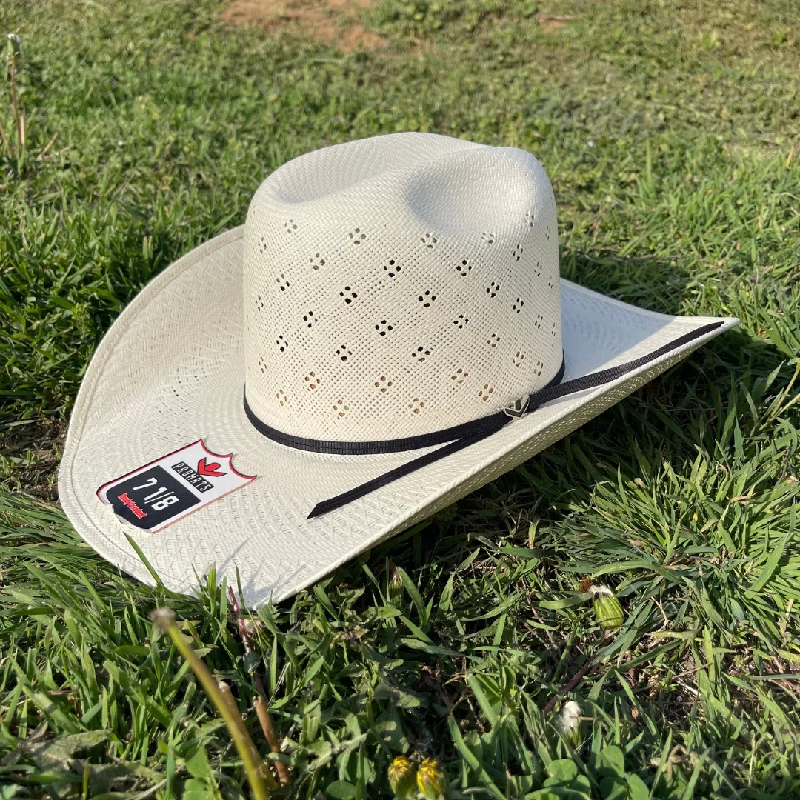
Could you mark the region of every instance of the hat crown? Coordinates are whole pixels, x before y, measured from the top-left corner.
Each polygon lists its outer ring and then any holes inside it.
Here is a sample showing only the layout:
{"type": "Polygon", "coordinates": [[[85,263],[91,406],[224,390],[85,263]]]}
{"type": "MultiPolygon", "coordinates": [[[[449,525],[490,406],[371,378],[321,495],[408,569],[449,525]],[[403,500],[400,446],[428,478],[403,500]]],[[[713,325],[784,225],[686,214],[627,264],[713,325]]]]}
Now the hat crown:
{"type": "Polygon", "coordinates": [[[251,202],[246,222],[243,285],[247,401],[257,418],[282,432],[306,438],[341,441],[368,441],[421,435],[489,415],[544,386],[561,365],[561,322],[556,215],[552,189],[543,168],[533,156],[519,149],[491,147],[437,135],[408,133],[387,135],[325,148],[290,161],[266,178],[251,202]]]}

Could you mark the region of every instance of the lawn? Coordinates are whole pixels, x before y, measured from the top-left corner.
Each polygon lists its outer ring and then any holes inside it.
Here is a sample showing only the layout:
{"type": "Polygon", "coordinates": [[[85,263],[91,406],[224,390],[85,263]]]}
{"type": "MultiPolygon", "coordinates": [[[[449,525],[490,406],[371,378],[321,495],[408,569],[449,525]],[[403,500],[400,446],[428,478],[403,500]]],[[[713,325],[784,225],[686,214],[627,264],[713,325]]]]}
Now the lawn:
{"type": "Polygon", "coordinates": [[[26,119],[25,161],[16,152],[10,82],[0,82],[0,120],[9,140],[0,164],[0,798],[231,798],[251,796],[237,751],[202,687],[148,614],[168,605],[210,669],[228,685],[261,754],[273,760],[252,706],[258,674],[292,779],[275,797],[391,798],[385,771],[396,754],[440,759],[455,798],[787,798],[800,796],[800,503],[800,41],[794,0],[694,2],[541,0],[381,0],[348,4],[297,1],[304,13],[275,21],[213,0],[3,0],[0,33],[19,33],[18,104],[26,119]],[[194,246],[243,221],[250,197],[266,175],[288,159],[326,144],[397,130],[431,131],[533,151],[551,176],[559,206],[562,276],[661,313],[740,316],[741,326],[534,459],[432,519],[363,555],[295,599],[251,613],[252,651],[245,648],[223,586],[189,599],[131,582],[82,543],[58,508],[55,475],[72,402],[93,350],[115,317],[150,278],[194,246]],[[579,583],[586,577],[615,589],[626,615],[621,629],[602,631],[579,583]],[[584,718],[577,748],[559,734],[560,703],[577,700],[584,718]]]}

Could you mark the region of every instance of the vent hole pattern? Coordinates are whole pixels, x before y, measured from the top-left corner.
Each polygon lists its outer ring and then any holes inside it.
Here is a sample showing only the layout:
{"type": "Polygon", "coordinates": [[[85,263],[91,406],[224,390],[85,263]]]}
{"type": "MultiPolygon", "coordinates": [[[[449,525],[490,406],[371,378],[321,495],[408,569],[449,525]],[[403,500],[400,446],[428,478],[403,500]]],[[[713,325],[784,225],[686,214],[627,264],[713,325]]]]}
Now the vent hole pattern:
{"type": "Polygon", "coordinates": [[[266,253],[269,248],[269,246],[267,242],[266,237],[262,236],[261,235],[258,246],[258,250],[262,253],[266,253]]]}
{"type": "Polygon", "coordinates": [[[535,221],[535,216],[532,211],[528,211],[525,216],[525,221],[528,227],[533,228],[535,221]]]}
{"type": "Polygon", "coordinates": [[[466,277],[468,273],[472,270],[472,266],[467,259],[462,259],[460,263],[456,265],[456,272],[463,277],[466,277]]]}
{"type": "Polygon", "coordinates": [[[265,307],[265,303],[262,296],[258,295],[257,301],[256,306],[257,304],[257,310],[259,311],[263,311],[265,307]]]}
{"type": "Polygon", "coordinates": [[[512,306],[513,311],[518,314],[521,312],[522,308],[525,304],[523,299],[517,298],[512,306]]]}
{"type": "Polygon", "coordinates": [[[486,288],[486,292],[492,299],[496,297],[500,290],[501,286],[497,281],[492,281],[488,287],[486,288]]]}
{"type": "Polygon", "coordinates": [[[423,236],[421,240],[425,247],[429,249],[433,249],[438,242],[438,238],[432,233],[426,232],[423,236]]]}
{"type": "Polygon", "coordinates": [[[541,377],[543,368],[544,368],[544,363],[541,359],[537,359],[535,363],[534,369],[534,373],[537,377],[541,377]]]}
{"type": "Polygon", "coordinates": [[[335,355],[340,361],[345,362],[353,355],[351,350],[346,347],[347,346],[343,344],[335,351],[335,355]]]}
{"type": "Polygon", "coordinates": [[[303,320],[306,325],[306,327],[311,328],[316,321],[313,310],[309,312],[303,316],[303,320]]]}
{"type": "Polygon", "coordinates": [[[437,300],[437,295],[432,294],[431,290],[427,290],[421,295],[419,295],[418,300],[423,306],[425,308],[431,307],[432,303],[437,300]]]}
{"type": "Polygon", "coordinates": [[[279,389],[279,390],[276,394],[276,398],[280,406],[282,407],[288,403],[288,397],[283,389],[279,389]]]}
{"type": "Polygon", "coordinates": [[[349,405],[344,403],[343,399],[338,399],[336,403],[333,405],[333,409],[337,414],[339,418],[343,418],[348,410],[349,412],[349,405]]]}
{"type": "Polygon", "coordinates": [[[512,360],[514,367],[518,367],[522,366],[525,358],[525,354],[521,351],[517,351],[514,356],[512,360]]]}
{"type": "Polygon", "coordinates": [[[286,278],[285,274],[281,273],[279,278],[276,278],[276,282],[279,286],[281,291],[284,291],[289,288],[291,284],[286,278]]]}
{"type": "Polygon", "coordinates": [[[487,244],[493,244],[495,241],[495,234],[491,232],[484,232],[481,236],[482,241],[487,244]]]}
{"type": "Polygon", "coordinates": [[[381,375],[378,380],[375,381],[375,387],[378,388],[381,393],[386,394],[393,384],[393,381],[388,379],[386,375],[381,375]]]}
{"type": "Polygon", "coordinates": [[[457,326],[459,330],[463,329],[465,325],[469,322],[469,319],[462,314],[460,314],[457,319],[453,320],[453,324],[457,326]]]}
{"type": "Polygon", "coordinates": [[[500,337],[496,334],[492,334],[489,340],[487,340],[487,344],[493,348],[496,348],[500,342],[500,337]]]}
{"type": "Polygon", "coordinates": [[[288,342],[283,335],[279,335],[276,341],[277,349],[278,347],[279,352],[283,353],[287,350],[288,346],[288,342]]]}
{"type": "Polygon", "coordinates": [[[298,228],[298,226],[293,219],[288,219],[284,224],[284,228],[287,233],[291,234],[295,232],[298,228]]]}
{"type": "Polygon", "coordinates": [[[306,388],[310,391],[315,390],[319,385],[321,381],[314,371],[312,371],[307,375],[306,374],[305,379],[306,388]]]}
{"type": "Polygon", "coordinates": [[[387,272],[389,278],[393,278],[397,276],[402,270],[401,265],[394,259],[389,259],[387,263],[383,266],[383,270],[387,272]]]}
{"type": "Polygon", "coordinates": [[[321,269],[326,263],[325,258],[321,256],[321,255],[318,251],[313,257],[309,259],[312,269],[316,271],[321,269]]]}
{"type": "Polygon", "coordinates": [[[517,244],[515,248],[514,248],[512,252],[512,256],[516,262],[519,262],[524,251],[521,244],[517,244]]]}
{"type": "Polygon", "coordinates": [[[351,304],[358,296],[356,292],[351,290],[351,286],[345,286],[343,291],[339,293],[344,300],[345,304],[351,304]]]}
{"type": "Polygon", "coordinates": [[[458,367],[455,371],[451,376],[451,380],[455,382],[456,385],[461,385],[464,381],[469,375],[469,373],[461,367],[458,367]]]}
{"type": "Polygon", "coordinates": [[[484,401],[489,401],[490,397],[494,392],[494,386],[488,383],[486,383],[479,392],[479,397],[484,401]]]}
{"type": "Polygon", "coordinates": [[[263,355],[261,355],[260,357],[259,355],[258,363],[259,369],[262,374],[265,374],[266,370],[266,362],[263,355]]]}
{"type": "Polygon", "coordinates": [[[349,239],[354,245],[358,245],[364,241],[367,237],[364,231],[357,227],[353,231],[349,233],[349,239]]]}
{"type": "Polygon", "coordinates": [[[408,406],[414,414],[419,414],[424,409],[425,405],[425,401],[418,398],[414,398],[408,406]]]}
{"type": "Polygon", "coordinates": [[[412,358],[420,362],[425,361],[426,357],[431,356],[431,349],[423,346],[418,346],[411,354],[412,358]]]}
{"type": "Polygon", "coordinates": [[[534,322],[534,326],[537,330],[541,330],[544,320],[542,315],[541,314],[537,314],[536,320],[534,322]]]}
{"type": "Polygon", "coordinates": [[[394,329],[394,326],[388,323],[387,320],[382,320],[374,327],[380,336],[385,336],[394,329]]]}
{"type": "Polygon", "coordinates": [[[539,261],[537,261],[533,270],[534,275],[537,279],[541,277],[541,265],[539,261]]]}

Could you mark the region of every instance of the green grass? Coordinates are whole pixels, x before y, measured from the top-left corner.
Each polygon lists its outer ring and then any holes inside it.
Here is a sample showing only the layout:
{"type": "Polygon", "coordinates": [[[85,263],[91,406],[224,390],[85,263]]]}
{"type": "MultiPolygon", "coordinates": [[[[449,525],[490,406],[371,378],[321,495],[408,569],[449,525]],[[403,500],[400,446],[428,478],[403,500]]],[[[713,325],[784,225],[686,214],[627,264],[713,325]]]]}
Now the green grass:
{"type": "MultiPolygon", "coordinates": [[[[799,503],[800,399],[800,43],[792,1],[695,3],[462,0],[436,3],[383,0],[361,14],[363,24],[388,38],[385,49],[347,54],[285,32],[221,27],[213,1],[9,2],[0,6],[0,30],[23,36],[18,88],[29,131],[24,171],[4,152],[0,167],[0,797],[239,797],[249,792],[235,750],[206,696],[147,615],[157,605],[171,605],[209,667],[230,684],[256,743],[267,753],[252,707],[254,670],[262,674],[293,778],[281,797],[389,797],[385,767],[400,752],[439,757],[457,796],[480,798],[788,798],[800,795],[799,503]],[[55,470],[72,401],[91,353],[117,314],[151,277],[192,247],[244,219],[249,198],[265,175],[291,157],[332,142],[409,128],[528,148],[546,165],[558,197],[563,276],[640,305],[664,312],[737,315],[743,325],[541,455],[430,521],[364,555],[294,600],[257,613],[257,652],[245,653],[222,590],[207,589],[199,601],[136,585],[96,556],[74,533],[55,503],[55,470]],[[560,737],[546,703],[593,656],[597,662],[570,695],[585,715],[582,746],[572,753],[560,737]],[[605,638],[577,584],[586,575],[616,588],[627,616],[622,628],[605,638]],[[540,14],[574,17],[555,29],[540,14]],[[389,586],[394,563],[403,587],[389,586]]],[[[8,83],[0,86],[0,123],[12,132],[8,83]]]]}

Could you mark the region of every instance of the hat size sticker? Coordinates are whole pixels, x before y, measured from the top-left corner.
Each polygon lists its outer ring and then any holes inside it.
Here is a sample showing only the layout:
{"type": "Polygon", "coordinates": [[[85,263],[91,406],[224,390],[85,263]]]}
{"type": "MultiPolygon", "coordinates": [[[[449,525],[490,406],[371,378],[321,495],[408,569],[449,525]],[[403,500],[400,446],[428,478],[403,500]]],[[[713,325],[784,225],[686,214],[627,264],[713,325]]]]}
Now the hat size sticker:
{"type": "Polygon", "coordinates": [[[251,482],[256,478],[239,473],[232,465],[232,455],[217,455],[208,450],[201,439],[103,485],[96,492],[100,500],[111,507],[118,517],[140,529],[154,533],[251,482]]]}

